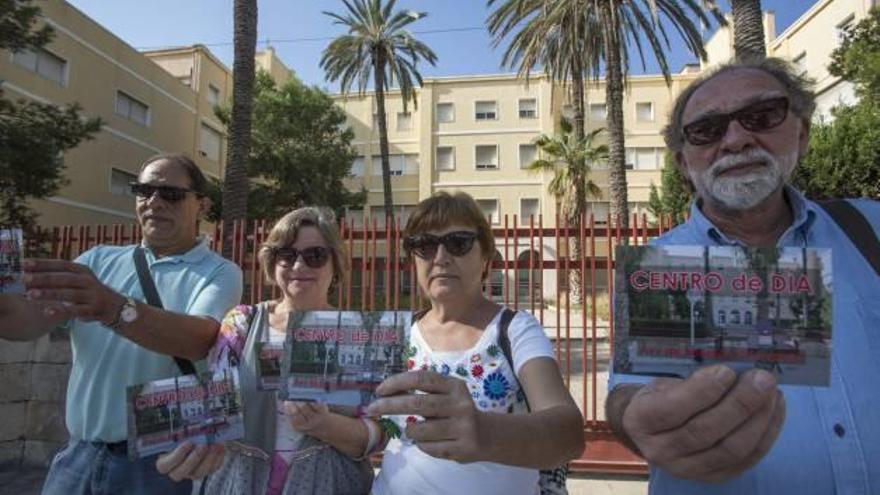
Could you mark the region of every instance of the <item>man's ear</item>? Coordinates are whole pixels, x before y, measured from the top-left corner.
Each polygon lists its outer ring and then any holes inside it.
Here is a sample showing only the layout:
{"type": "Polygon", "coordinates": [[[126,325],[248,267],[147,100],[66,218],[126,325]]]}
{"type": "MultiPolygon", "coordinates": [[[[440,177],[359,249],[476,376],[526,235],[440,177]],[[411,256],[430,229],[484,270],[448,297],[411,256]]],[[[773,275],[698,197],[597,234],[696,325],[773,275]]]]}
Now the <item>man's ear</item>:
{"type": "Polygon", "coordinates": [[[811,125],[810,121],[806,119],[801,119],[801,126],[800,130],[798,134],[798,140],[799,160],[804,157],[808,149],[809,143],[809,137],[811,125]]]}
{"type": "Polygon", "coordinates": [[[207,196],[202,196],[200,199],[199,216],[202,217],[206,216],[209,213],[213,203],[211,199],[207,196]]]}

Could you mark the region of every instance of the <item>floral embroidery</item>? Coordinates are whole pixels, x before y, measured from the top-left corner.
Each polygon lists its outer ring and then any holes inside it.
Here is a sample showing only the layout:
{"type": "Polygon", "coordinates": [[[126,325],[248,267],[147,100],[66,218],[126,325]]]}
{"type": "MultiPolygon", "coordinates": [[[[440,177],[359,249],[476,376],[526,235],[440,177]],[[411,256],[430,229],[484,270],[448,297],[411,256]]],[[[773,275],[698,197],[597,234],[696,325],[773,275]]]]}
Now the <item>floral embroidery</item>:
{"type": "Polygon", "coordinates": [[[437,372],[438,370],[438,368],[436,364],[431,364],[430,366],[430,370],[434,372],[437,372]]]}
{"type": "Polygon", "coordinates": [[[451,370],[450,366],[446,364],[443,364],[441,367],[440,373],[445,376],[447,376],[450,374],[451,370]]]}
{"type": "Polygon", "coordinates": [[[494,400],[500,399],[506,396],[510,388],[510,385],[506,377],[497,371],[488,375],[483,382],[483,390],[485,395],[494,400]]]}
{"type": "Polygon", "coordinates": [[[405,352],[406,357],[407,357],[411,358],[416,356],[418,352],[418,350],[416,346],[412,345],[413,346],[408,347],[405,352]]]}
{"type": "Polygon", "coordinates": [[[481,378],[484,372],[484,368],[481,365],[477,364],[471,368],[471,375],[475,378],[481,378]]]}
{"type": "Polygon", "coordinates": [[[428,365],[429,364],[425,363],[419,368],[422,370],[428,370],[428,365]]]}
{"type": "Polygon", "coordinates": [[[495,344],[491,344],[487,349],[487,353],[488,353],[490,357],[496,357],[498,356],[500,352],[500,348],[495,344]]]}
{"type": "Polygon", "coordinates": [[[477,364],[475,363],[480,363],[482,360],[482,356],[478,353],[471,356],[471,362],[477,364]]]}
{"type": "Polygon", "coordinates": [[[486,401],[482,400],[478,402],[478,404],[481,409],[485,409],[488,407],[488,403],[486,401]]]}
{"type": "Polygon", "coordinates": [[[408,416],[406,419],[406,423],[409,425],[418,422],[418,418],[414,416],[408,416]]]}
{"type": "Polygon", "coordinates": [[[494,362],[490,362],[488,365],[489,368],[492,369],[496,368],[498,365],[499,364],[498,361],[492,361],[494,362]]]}
{"type": "Polygon", "coordinates": [[[411,358],[407,360],[407,369],[411,370],[414,368],[415,364],[415,360],[411,358]]]}
{"type": "Polygon", "coordinates": [[[380,427],[387,438],[399,438],[401,435],[401,430],[393,420],[389,418],[382,418],[377,421],[380,427]]]}
{"type": "Polygon", "coordinates": [[[458,375],[462,377],[467,377],[468,373],[466,368],[462,366],[459,365],[456,369],[455,373],[458,375]]]}

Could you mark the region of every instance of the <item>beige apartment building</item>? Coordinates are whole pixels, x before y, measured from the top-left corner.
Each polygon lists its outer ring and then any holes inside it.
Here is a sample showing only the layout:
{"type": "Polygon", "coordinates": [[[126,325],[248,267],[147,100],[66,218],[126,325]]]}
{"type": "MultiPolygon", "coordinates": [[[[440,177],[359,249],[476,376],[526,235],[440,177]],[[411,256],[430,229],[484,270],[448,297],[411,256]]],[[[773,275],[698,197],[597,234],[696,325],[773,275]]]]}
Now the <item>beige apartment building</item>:
{"type": "MultiPolygon", "coordinates": [[[[41,2],[46,22],[56,29],[56,37],[43,51],[0,52],[0,79],[6,95],[60,104],[80,103],[89,116],[100,116],[106,124],[96,138],[65,154],[69,184],[53,197],[36,203],[43,225],[120,223],[132,220],[132,200],[126,186],[145,157],[158,152],[182,152],[192,156],[209,176],[221,177],[225,168],[225,132],[212,107],[231,98],[231,71],[203,46],[139,52],[63,0],[41,2]]],[[[403,220],[418,201],[439,190],[463,190],[473,195],[496,225],[512,224],[514,214],[519,224],[540,213],[551,224],[557,212],[556,200],[546,192],[550,174],[534,174],[523,168],[537,156],[534,138],[556,131],[560,117],[570,112],[566,89],[537,74],[527,84],[510,74],[427,78],[417,94],[417,104],[404,109],[398,93],[390,93],[387,100],[395,204],[403,220]]],[[[650,184],[658,183],[663,160],[663,143],[660,133],[674,97],[701,72],[702,67],[687,66],[673,76],[669,87],[660,75],[630,76],[624,103],[630,210],[645,214],[650,184]]],[[[792,59],[819,81],[820,109],[824,116],[833,104],[853,101],[851,86],[828,75],[825,66],[843,28],[861,20],[876,0],[820,0],[778,37],[772,12],[765,17],[769,54],[792,59]]],[[[371,93],[361,96],[335,97],[349,117],[359,156],[353,165],[349,186],[369,190],[366,212],[349,212],[357,221],[374,216],[381,218],[382,189],[373,97],[371,93]]],[[[587,96],[587,125],[589,129],[605,126],[604,80],[589,82],[587,96]]],[[[709,58],[702,68],[726,60],[733,51],[729,29],[720,29],[706,42],[709,58]]],[[[271,48],[257,55],[257,64],[280,83],[293,75],[271,48]]],[[[598,163],[591,176],[604,190],[589,209],[600,219],[608,212],[607,171],[598,163]]]]}

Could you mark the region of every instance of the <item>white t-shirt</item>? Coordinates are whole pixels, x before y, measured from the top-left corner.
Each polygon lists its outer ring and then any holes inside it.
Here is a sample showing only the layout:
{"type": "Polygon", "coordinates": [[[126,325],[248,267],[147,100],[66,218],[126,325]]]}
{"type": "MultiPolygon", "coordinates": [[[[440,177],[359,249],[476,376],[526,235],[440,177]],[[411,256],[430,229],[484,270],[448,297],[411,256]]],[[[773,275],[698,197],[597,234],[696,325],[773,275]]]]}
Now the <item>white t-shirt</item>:
{"type": "MultiPolygon", "coordinates": [[[[373,494],[380,495],[441,494],[532,495],[538,493],[538,470],[487,462],[461,464],[453,461],[431,457],[406,438],[391,440],[384,453],[381,470],[373,486],[373,494]]],[[[429,369],[465,380],[478,410],[497,413],[524,412],[526,408],[515,379],[498,342],[501,310],[488,325],[477,343],[466,351],[434,352],[422,337],[417,322],[412,325],[411,340],[415,353],[408,363],[410,370],[429,369]]],[[[555,358],[551,344],[539,322],[529,313],[519,310],[509,324],[508,333],[517,374],[525,363],[534,358],[545,357],[555,358]]],[[[395,417],[395,421],[403,429],[407,420],[413,421],[417,418],[395,417]]]]}

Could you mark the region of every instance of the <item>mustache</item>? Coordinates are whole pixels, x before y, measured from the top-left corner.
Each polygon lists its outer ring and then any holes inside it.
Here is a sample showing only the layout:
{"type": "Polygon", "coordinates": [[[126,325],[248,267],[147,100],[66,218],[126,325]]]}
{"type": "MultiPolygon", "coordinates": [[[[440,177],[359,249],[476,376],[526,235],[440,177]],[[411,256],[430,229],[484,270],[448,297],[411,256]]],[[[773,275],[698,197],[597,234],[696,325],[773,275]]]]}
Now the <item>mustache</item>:
{"type": "Polygon", "coordinates": [[[774,157],[765,150],[758,148],[754,148],[735,155],[728,155],[715,161],[707,171],[711,177],[715,178],[727,171],[742,165],[749,164],[760,163],[765,166],[778,167],[778,163],[774,157]]]}

